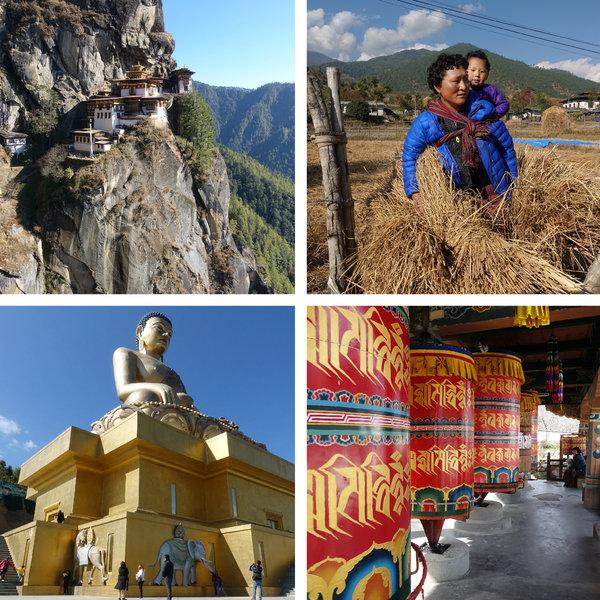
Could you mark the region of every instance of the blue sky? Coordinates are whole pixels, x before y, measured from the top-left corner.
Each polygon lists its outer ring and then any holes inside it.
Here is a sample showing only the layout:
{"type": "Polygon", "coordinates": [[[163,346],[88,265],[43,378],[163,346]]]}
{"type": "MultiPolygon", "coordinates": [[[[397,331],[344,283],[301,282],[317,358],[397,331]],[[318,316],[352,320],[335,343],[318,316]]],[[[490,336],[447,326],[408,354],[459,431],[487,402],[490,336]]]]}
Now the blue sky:
{"type": "Polygon", "coordinates": [[[195,71],[194,79],[211,85],[255,88],[270,82],[294,82],[294,0],[219,0],[215,2],[204,0],[163,0],[166,30],[174,36],[176,44],[174,56],[180,66],[184,65],[195,71]]]}
{"type": "Polygon", "coordinates": [[[173,321],[174,335],[164,361],[179,373],[198,410],[214,417],[223,416],[237,423],[245,434],[266,444],[270,451],[293,462],[294,458],[294,316],[292,307],[44,307],[25,308],[0,307],[0,317],[5,341],[2,347],[2,377],[0,381],[0,456],[10,465],[17,466],[70,425],[90,431],[90,424],[119,404],[115,390],[112,367],[112,354],[119,345],[135,349],[135,326],[145,313],[156,310],[163,312],[173,321]]]}
{"type": "MultiPolygon", "coordinates": [[[[460,42],[468,42],[513,59],[543,66],[554,66],[600,82],[600,46],[591,46],[598,54],[566,48],[561,49],[544,46],[542,41],[522,41],[514,38],[512,33],[499,31],[484,31],[448,16],[420,10],[416,6],[394,0],[308,0],[308,48],[342,60],[366,59],[389,54],[411,47],[430,47],[436,50],[460,42]]],[[[558,0],[516,2],[512,0],[472,0],[467,2],[454,0],[435,0],[436,4],[458,7],[481,19],[492,17],[589,42],[598,43],[598,4],[589,0],[584,0],[572,6],[558,0]]],[[[568,40],[560,40],[568,44],[581,45],[568,40]]]]}

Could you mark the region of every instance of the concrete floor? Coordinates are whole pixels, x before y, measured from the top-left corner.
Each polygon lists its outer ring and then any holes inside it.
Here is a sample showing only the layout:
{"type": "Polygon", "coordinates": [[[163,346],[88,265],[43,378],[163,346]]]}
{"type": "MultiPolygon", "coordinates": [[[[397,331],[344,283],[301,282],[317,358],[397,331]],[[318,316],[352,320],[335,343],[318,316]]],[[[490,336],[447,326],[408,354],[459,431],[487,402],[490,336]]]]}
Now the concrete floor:
{"type": "MultiPolygon", "coordinates": [[[[455,521],[448,519],[442,535],[453,535],[470,545],[470,570],[462,580],[437,583],[428,578],[425,585],[425,600],[600,600],[600,542],[592,537],[593,524],[600,520],[600,513],[584,509],[581,499],[582,489],[564,488],[562,482],[532,481],[515,496],[507,498],[504,494],[490,494],[485,498],[505,503],[503,511],[511,516],[512,525],[506,532],[495,535],[472,535],[468,537],[453,531],[455,521]]],[[[422,541],[423,531],[419,521],[412,521],[413,539],[422,541]]],[[[412,578],[413,588],[420,579],[420,572],[412,578]]]]}

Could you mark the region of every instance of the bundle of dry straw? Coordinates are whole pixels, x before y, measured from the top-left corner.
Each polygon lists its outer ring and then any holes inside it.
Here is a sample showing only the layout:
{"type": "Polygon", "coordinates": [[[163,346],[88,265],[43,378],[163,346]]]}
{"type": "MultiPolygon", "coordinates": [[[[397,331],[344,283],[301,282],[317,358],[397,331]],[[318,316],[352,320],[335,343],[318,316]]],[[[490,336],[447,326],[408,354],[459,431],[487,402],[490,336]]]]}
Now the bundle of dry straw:
{"type": "Polygon", "coordinates": [[[563,107],[553,106],[545,110],[542,115],[542,130],[545,135],[552,134],[556,135],[557,134],[569,132],[571,128],[571,123],[567,112],[563,107]]]}
{"type": "Polygon", "coordinates": [[[478,204],[472,195],[454,189],[439,165],[434,148],[426,151],[419,161],[417,172],[421,197],[421,211],[417,211],[404,194],[401,176],[395,178],[389,191],[381,194],[372,204],[367,226],[359,237],[362,241],[356,260],[356,284],[367,293],[450,293],[572,293],[582,291],[582,285],[574,276],[586,270],[600,244],[600,196],[597,184],[577,166],[562,164],[552,151],[538,151],[520,148],[520,178],[504,217],[492,216],[478,204]]]}

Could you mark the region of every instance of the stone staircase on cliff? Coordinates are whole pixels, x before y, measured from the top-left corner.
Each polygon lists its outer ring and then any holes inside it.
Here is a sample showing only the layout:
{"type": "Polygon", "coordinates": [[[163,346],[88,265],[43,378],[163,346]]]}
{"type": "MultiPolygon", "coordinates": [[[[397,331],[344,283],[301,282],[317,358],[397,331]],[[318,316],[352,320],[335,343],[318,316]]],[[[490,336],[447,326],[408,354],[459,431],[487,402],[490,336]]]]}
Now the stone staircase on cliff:
{"type": "Polygon", "coordinates": [[[291,563],[285,575],[281,581],[281,596],[289,598],[295,598],[295,563],[291,563]]]}
{"type": "MultiPolygon", "coordinates": [[[[17,575],[13,566],[10,566],[6,574],[4,582],[0,582],[0,596],[17,596],[17,575]]],[[[6,558],[10,559],[12,564],[12,558],[8,550],[4,537],[0,534],[0,560],[6,558]]]]}

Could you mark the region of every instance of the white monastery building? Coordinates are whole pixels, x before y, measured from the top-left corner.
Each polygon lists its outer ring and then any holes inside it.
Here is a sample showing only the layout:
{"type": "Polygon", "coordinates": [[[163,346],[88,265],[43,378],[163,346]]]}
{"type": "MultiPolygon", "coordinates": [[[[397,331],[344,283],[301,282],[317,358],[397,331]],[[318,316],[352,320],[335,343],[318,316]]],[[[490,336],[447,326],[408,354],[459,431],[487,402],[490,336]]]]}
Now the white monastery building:
{"type": "Polygon", "coordinates": [[[90,154],[105,152],[111,149],[113,141],[118,141],[123,134],[125,127],[135,125],[145,119],[158,128],[168,127],[168,118],[167,111],[172,102],[172,97],[163,95],[165,93],[189,93],[192,88],[191,76],[194,72],[184,67],[173,71],[168,81],[163,78],[149,74],[142,65],[136,64],[127,74],[126,78],[113,80],[111,91],[102,91],[90,98],[86,103],[88,120],[90,128],[73,131],[75,137],[73,147],[75,151],[90,154]]]}

